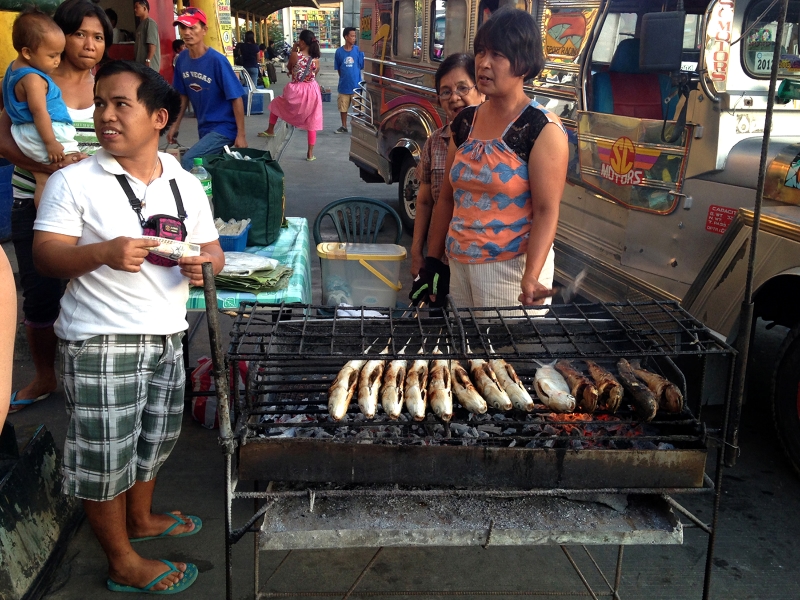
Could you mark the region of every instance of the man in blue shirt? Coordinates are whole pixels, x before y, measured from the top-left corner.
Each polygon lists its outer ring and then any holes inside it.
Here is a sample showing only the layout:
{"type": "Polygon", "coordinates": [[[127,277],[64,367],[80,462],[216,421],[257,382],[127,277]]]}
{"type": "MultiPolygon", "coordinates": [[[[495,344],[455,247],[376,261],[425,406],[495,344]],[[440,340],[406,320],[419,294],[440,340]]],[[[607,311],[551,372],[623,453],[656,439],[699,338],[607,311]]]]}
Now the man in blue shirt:
{"type": "Polygon", "coordinates": [[[199,141],[184,153],[181,163],[184,169],[191,170],[194,158],[222,152],[224,146],[247,147],[245,127],[243,96],[246,92],[226,57],[205,45],[204,38],[208,30],[206,15],[202,10],[191,7],[184,10],[174,23],[179,27],[180,34],[186,45],[187,52],[182,52],[176,59],[173,86],[181,95],[181,109],[178,117],[167,134],[168,143],[176,143],[179,129],[184,113],[190,100],[197,118],[199,141]]]}
{"type": "Polygon", "coordinates": [[[352,99],[354,91],[359,85],[361,78],[361,71],[364,67],[364,54],[356,44],[356,28],[348,27],[343,30],[345,45],[337,49],[335,54],[334,69],[339,73],[338,96],[337,104],[341,117],[342,126],[334,133],[347,133],[347,115],[352,99]]]}

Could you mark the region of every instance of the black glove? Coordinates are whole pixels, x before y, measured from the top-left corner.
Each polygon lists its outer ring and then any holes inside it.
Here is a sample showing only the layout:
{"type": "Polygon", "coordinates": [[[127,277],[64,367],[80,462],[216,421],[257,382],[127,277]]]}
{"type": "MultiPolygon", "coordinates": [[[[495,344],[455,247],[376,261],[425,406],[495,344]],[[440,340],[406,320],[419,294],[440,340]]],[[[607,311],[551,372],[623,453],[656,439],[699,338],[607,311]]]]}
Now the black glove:
{"type": "Polygon", "coordinates": [[[424,300],[430,307],[443,307],[446,303],[446,297],[449,292],[450,272],[449,267],[438,259],[431,257],[426,257],[424,265],[413,284],[409,296],[413,306],[424,300]],[[436,301],[431,301],[430,296],[435,295],[436,301]]]}

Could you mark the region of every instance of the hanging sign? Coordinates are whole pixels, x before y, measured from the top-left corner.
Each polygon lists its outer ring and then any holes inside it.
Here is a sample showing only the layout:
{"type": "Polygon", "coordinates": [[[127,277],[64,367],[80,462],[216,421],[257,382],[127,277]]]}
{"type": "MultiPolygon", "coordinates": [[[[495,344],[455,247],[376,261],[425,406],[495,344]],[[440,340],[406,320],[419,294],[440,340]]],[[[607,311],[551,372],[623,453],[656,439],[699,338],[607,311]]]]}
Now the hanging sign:
{"type": "Polygon", "coordinates": [[[705,62],[709,77],[718,92],[725,92],[727,88],[728,71],[730,62],[733,20],[735,4],[734,0],[716,0],[711,10],[706,31],[705,56],[705,62]]]}

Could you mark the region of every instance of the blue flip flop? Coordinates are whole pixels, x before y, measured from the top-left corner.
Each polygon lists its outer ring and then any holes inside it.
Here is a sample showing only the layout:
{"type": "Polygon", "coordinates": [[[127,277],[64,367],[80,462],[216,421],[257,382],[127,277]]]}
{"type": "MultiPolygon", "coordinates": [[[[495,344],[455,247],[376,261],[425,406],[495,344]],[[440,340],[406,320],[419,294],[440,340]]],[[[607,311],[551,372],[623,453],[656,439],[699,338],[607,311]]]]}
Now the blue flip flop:
{"type": "Polygon", "coordinates": [[[183,517],[171,513],[163,513],[177,521],[158,535],[139,538],[132,538],[128,541],[132,543],[150,540],[168,538],[174,538],[187,537],[198,533],[202,528],[202,521],[198,516],[188,515],[187,518],[196,526],[191,531],[170,535],[173,530],[177,527],[184,524],[183,517]]]}
{"type": "Polygon", "coordinates": [[[197,567],[193,564],[187,562],[186,569],[183,573],[183,578],[173,585],[164,590],[153,590],[151,589],[165,578],[173,573],[181,571],[174,564],[167,560],[159,559],[171,569],[162,574],[145,586],[141,588],[120,584],[110,579],[107,580],[107,586],[110,591],[117,592],[140,593],[158,595],[163,595],[180,593],[190,587],[196,581],[198,574],[197,567]]]}
{"type": "Polygon", "coordinates": [[[18,391],[14,391],[11,396],[10,400],[10,404],[8,412],[10,415],[22,409],[35,403],[48,398],[52,394],[49,392],[41,395],[35,398],[25,399],[17,399],[18,391]]]}

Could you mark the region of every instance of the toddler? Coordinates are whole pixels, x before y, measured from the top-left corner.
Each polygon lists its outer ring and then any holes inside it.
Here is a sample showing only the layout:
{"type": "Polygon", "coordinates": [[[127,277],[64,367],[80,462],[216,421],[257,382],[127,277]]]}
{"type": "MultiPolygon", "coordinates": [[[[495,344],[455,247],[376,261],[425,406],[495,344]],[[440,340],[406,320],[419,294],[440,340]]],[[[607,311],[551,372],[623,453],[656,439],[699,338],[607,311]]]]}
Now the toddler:
{"type": "MultiPolygon", "coordinates": [[[[76,132],[59,89],[49,76],[59,65],[65,46],[65,36],[60,27],[48,16],[36,8],[24,10],[15,20],[12,31],[12,43],[19,56],[9,65],[2,83],[3,102],[12,122],[11,133],[20,150],[28,157],[37,162],[45,164],[62,161],[65,154],[78,152],[78,145],[75,139],[76,132]]],[[[36,187],[34,201],[37,207],[45,184],[49,176],[46,172],[34,172],[36,187]]]]}

